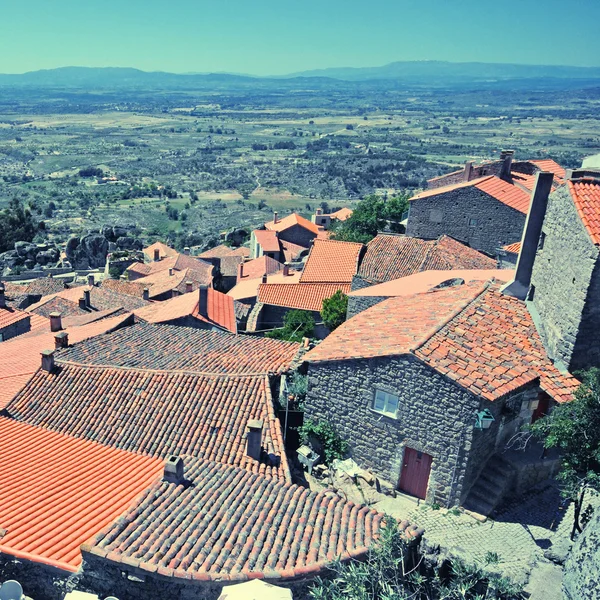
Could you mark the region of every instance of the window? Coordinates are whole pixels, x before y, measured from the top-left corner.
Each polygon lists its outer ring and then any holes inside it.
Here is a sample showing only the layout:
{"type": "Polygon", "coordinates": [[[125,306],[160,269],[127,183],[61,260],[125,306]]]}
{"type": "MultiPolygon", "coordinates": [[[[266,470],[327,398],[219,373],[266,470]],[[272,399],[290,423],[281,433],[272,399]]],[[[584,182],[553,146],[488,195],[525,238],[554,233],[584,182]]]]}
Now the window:
{"type": "Polygon", "coordinates": [[[399,400],[397,396],[388,393],[381,390],[376,390],[373,405],[373,410],[379,413],[396,418],[399,400]]]}

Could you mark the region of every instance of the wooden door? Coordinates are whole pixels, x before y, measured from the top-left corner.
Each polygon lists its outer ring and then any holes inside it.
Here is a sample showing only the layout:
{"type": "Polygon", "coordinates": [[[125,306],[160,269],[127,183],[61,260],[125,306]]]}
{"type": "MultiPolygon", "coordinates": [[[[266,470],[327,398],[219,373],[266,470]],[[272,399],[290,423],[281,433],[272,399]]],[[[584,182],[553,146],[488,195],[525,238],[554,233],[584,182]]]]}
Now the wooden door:
{"type": "Polygon", "coordinates": [[[399,485],[399,489],[404,492],[425,500],[432,461],[432,457],[426,453],[420,452],[408,447],[405,447],[403,465],[399,485]]]}
{"type": "Polygon", "coordinates": [[[545,392],[540,392],[538,395],[538,406],[532,415],[531,423],[533,423],[548,413],[550,398],[545,392]]]}

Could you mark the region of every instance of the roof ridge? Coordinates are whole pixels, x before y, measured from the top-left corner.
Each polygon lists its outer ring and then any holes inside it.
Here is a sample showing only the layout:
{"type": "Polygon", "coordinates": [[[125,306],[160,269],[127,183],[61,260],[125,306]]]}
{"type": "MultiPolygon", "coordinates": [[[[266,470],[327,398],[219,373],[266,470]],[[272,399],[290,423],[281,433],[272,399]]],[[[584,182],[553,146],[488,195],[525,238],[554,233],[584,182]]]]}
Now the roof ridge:
{"type": "MultiPolygon", "coordinates": [[[[421,338],[408,349],[408,352],[413,354],[428,342],[432,337],[438,333],[465,310],[482,297],[485,292],[489,290],[494,280],[484,282],[477,290],[475,296],[461,303],[458,308],[453,311],[447,318],[430,330],[421,338]]],[[[436,293],[431,291],[427,293],[436,293]]]]}
{"type": "Polygon", "coordinates": [[[264,378],[276,373],[274,371],[265,371],[249,373],[236,372],[232,373],[228,373],[196,371],[183,369],[156,369],[140,367],[131,367],[119,365],[93,364],[84,363],[56,358],[56,365],[74,366],[83,368],[126,371],[138,372],[142,373],[173,374],[208,377],[217,379],[220,378],[264,378]]]}

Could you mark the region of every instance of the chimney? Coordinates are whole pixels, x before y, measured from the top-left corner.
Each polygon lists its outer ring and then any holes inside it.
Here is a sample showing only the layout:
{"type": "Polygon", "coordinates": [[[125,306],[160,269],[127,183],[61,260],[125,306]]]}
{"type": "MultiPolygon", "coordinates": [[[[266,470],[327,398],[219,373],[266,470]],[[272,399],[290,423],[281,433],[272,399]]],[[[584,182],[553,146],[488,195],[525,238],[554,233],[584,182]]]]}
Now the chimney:
{"type": "Polygon", "coordinates": [[[321,208],[317,208],[316,210],[316,214],[317,216],[321,216],[323,213],[323,212],[321,208]]]}
{"type": "Polygon", "coordinates": [[[91,287],[93,287],[95,283],[95,280],[94,275],[90,274],[89,273],[87,277],[88,285],[91,287]]]}
{"type": "Polygon", "coordinates": [[[86,302],[85,297],[81,297],[78,301],[79,307],[80,309],[85,310],[86,310],[86,302]]]}
{"type": "Polygon", "coordinates": [[[68,347],[68,333],[65,331],[61,331],[55,335],[55,349],[66,348],[68,347]]]}
{"type": "Polygon", "coordinates": [[[199,288],[199,304],[198,306],[199,314],[204,317],[208,317],[208,285],[202,284],[199,288]]]}
{"type": "Polygon", "coordinates": [[[184,250],[184,254],[186,255],[190,255],[190,249],[189,247],[185,247],[184,250]]]}
{"type": "Polygon", "coordinates": [[[84,290],[83,294],[84,294],[85,307],[90,308],[91,306],[90,290],[84,290]]]}
{"type": "Polygon", "coordinates": [[[463,173],[463,181],[466,182],[470,181],[471,179],[473,168],[473,161],[469,161],[464,164],[465,165],[463,173]]]}
{"type": "Polygon", "coordinates": [[[238,268],[238,280],[241,280],[244,276],[244,265],[243,261],[239,263],[238,268]]]}
{"type": "Polygon", "coordinates": [[[285,277],[289,276],[289,264],[290,263],[286,262],[283,267],[283,276],[285,277]]]}
{"type": "Polygon", "coordinates": [[[264,273],[262,277],[262,283],[265,284],[267,283],[267,280],[268,278],[266,273],[264,273]]]}
{"type": "Polygon", "coordinates": [[[274,224],[277,224],[278,222],[278,212],[276,211],[274,211],[273,216],[273,220],[274,224]]]}
{"type": "Polygon", "coordinates": [[[49,314],[50,322],[50,332],[57,332],[62,330],[62,321],[60,312],[53,312],[49,314]]]}
{"type": "Polygon", "coordinates": [[[143,300],[149,301],[149,287],[148,289],[147,287],[143,289],[143,300]]]}
{"type": "Polygon", "coordinates": [[[525,300],[528,293],[531,280],[531,276],[547,206],[548,197],[551,191],[554,175],[550,172],[539,172],[536,176],[536,181],[532,192],[530,206],[526,221],[514,279],[503,287],[501,291],[506,295],[525,300]]]}
{"type": "Polygon", "coordinates": [[[500,174],[500,178],[507,180],[511,180],[511,168],[514,155],[514,150],[503,150],[500,156],[500,160],[503,162],[500,174]]]}
{"type": "Polygon", "coordinates": [[[6,306],[5,289],[4,287],[0,287],[0,308],[4,309],[6,306]]]}
{"type": "Polygon", "coordinates": [[[156,262],[160,261],[160,250],[158,249],[154,249],[154,262],[156,262]]]}
{"type": "Polygon", "coordinates": [[[168,273],[169,271],[169,276],[173,276],[173,268],[169,268],[168,273]]]}
{"type": "Polygon", "coordinates": [[[262,447],[262,430],[263,424],[262,420],[250,420],[247,425],[247,455],[256,460],[260,460],[262,447]]]}
{"type": "Polygon", "coordinates": [[[184,471],[184,462],[182,458],[174,455],[170,455],[165,459],[163,481],[179,485],[183,484],[185,482],[184,471]]]}
{"type": "Polygon", "coordinates": [[[41,369],[47,372],[50,373],[54,370],[54,350],[43,350],[41,353],[41,369]]]}
{"type": "Polygon", "coordinates": [[[185,284],[186,293],[189,293],[193,291],[193,282],[191,281],[186,281],[185,284]]]}

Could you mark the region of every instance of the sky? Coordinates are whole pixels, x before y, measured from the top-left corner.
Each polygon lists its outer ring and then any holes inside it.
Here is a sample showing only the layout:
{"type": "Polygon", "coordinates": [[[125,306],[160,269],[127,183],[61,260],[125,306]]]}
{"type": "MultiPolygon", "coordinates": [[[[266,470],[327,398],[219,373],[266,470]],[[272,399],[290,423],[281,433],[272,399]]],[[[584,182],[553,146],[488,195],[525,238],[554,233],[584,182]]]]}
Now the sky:
{"type": "Polygon", "coordinates": [[[600,0],[474,0],[102,0],[0,0],[0,73],[16,73],[65,66],[116,66],[175,72],[227,72],[266,75],[288,74],[313,68],[378,66],[400,60],[438,60],[600,66],[600,37],[596,31],[600,16],[600,0]]]}

